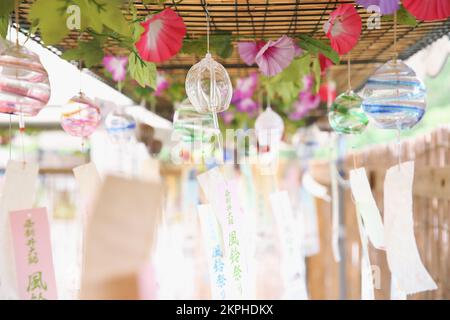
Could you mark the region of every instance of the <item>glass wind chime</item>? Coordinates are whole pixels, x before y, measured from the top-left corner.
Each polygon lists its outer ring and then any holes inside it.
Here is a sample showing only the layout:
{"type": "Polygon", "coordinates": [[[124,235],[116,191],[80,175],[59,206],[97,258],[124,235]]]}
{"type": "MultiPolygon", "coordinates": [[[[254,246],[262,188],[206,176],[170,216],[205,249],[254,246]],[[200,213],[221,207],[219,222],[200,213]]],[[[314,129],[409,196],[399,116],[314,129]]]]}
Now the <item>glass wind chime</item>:
{"type": "MultiPolygon", "coordinates": [[[[15,44],[9,41],[3,41],[0,50],[0,113],[10,114],[10,132],[11,130],[12,115],[19,115],[19,130],[21,134],[22,142],[22,151],[23,161],[25,161],[25,157],[23,137],[25,130],[25,116],[36,116],[47,104],[50,98],[51,90],[48,74],[41,62],[39,56],[19,44],[20,25],[19,24],[19,2],[16,1],[15,16],[16,39],[15,44]]],[[[10,159],[11,157],[11,148],[10,150],[10,159]]]]}
{"type": "Polygon", "coordinates": [[[211,114],[213,118],[214,129],[216,130],[218,139],[218,146],[221,153],[223,151],[220,131],[217,114],[228,109],[231,101],[233,90],[231,81],[225,68],[221,64],[214,60],[210,52],[210,16],[206,4],[205,6],[207,31],[207,52],[205,58],[190,68],[187,75],[185,85],[185,89],[189,100],[196,111],[202,114],[211,114]]]}
{"type": "Polygon", "coordinates": [[[358,134],[364,131],[367,126],[369,121],[361,107],[363,100],[360,96],[353,91],[351,83],[351,61],[350,54],[349,52],[348,61],[347,77],[348,83],[348,87],[347,91],[339,95],[332,104],[330,108],[329,117],[330,126],[337,132],[343,134],[358,134]]]}
{"type": "Polygon", "coordinates": [[[79,60],[80,84],[80,89],[78,94],[71,98],[63,108],[61,115],[61,125],[65,132],[76,137],[81,137],[82,141],[82,151],[84,148],[85,139],[93,133],[98,126],[101,120],[101,114],[100,109],[95,102],[84,94],[82,90],[82,64],[79,60]]]}
{"type": "Polygon", "coordinates": [[[271,107],[270,102],[268,102],[266,109],[259,115],[255,121],[255,129],[259,146],[262,153],[270,153],[277,150],[272,150],[271,146],[278,145],[281,141],[283,136],[284,130],[284,124],[283,120],[280,115],[275,112],[271,107]]]}
{"type": "Polygon", "coordinates": [[[377,127],[383,129],[396,129],[398,133],[398,143],[399,147],[398,154],[400,163],[401,146],[400,143],[400,131],[414,127],[424,117],[426,106],[426,88],[414,71],[398,58],[397,43],[397,11],[394,15],[394,57],[378,69],[368,80],[362,94],[364,100],[362,106],[363,109],[377,127]]]}

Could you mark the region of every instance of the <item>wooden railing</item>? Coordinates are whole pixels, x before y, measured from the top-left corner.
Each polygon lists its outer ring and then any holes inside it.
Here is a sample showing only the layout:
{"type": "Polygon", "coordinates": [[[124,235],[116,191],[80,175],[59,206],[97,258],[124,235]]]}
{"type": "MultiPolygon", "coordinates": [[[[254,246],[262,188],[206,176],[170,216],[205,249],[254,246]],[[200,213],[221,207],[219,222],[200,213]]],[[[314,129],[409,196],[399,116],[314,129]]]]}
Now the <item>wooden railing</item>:
{"type": "MultiPolygon", "coordinates": [[[[401,161],[415,160],[415,172],[413,196],[414,216],[414,227],[416,239],[422,261],[438,286],[437,290],[409,296],[408,299],[450,299],[450,236],[449,232],[450,222],[450,125],[439,128],[428,134],[403,141],[400,149],[397,143],[367,148],[343,159],[345,177],[349,177],[347,170],[362,166],[366,168],[373,194],[382,215],[383,213],[383,187],[385,174],[388,168],[398,163],[398,151],[401,150],[401,161]]],[[[329,203],[317,199],[319,224],[321,235],[321,253],[317,256],[308,259],[309,279],[311,298],[324,299],[336,299],[340,297],[340,291],[344,285],[347,299],[360,299],[360,262],[361,250],[354,206],[351,200],[349,189],[343,189],[344,204],[342,238],[345,250],[344,268],[334,261],[331,251],[331,207],[329,203]],[[346,275],[339,278],[339,269],[346,275]]],[[[370,247],[371,264],[379,267],[381,278],[380,286],[376,291],[376,299],[390,299],[390,273],[387,265],[385,252],[370,247]]],[[[331,185],[329,163],[322,161],[311,162],[311,171],[316,180],[325,185],[331,185]]]]}

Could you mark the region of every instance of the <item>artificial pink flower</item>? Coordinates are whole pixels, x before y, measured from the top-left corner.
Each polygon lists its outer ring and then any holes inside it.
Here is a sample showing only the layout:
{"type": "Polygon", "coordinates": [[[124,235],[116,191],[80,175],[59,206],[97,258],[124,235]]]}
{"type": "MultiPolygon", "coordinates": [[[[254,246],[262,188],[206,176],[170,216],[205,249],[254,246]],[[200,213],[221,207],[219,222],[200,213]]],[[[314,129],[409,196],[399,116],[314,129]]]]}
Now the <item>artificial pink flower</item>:
{"type": "Polygon", "coordinates": [[[183,43],[183,39],[186,33],[186,27],[183,20],[176,12],[169,8],[167,8],[161,12],[152,16],[145,21],[141,23],[145,30],[141,35],[140,39],[135,45],[140,55],[145,61],[154,62],[164,62],[177,54],[182,47],[183,43]]]}
{"type": "Polygon", "coordinates": [[[284,35],[275,41],[270,40],[261,48],[256,57],[255,60],[258,65],[261,72],[267,76],[273,76],[279,73],[289,66],[294,58],[296,52],[294,40],[284,35]]]}
{"type": "Polygon", "coordinates": [[[153,95],[158,97],[162,95],[163,91],[164,91],[169,87],[169,83],[165,77],[160,73],[158,73],[157,76],[156,84],[156,88],[153,95]]]}
{"type": "Polygon", "coordinates": [[[103,64],[106,70],[112,74],[112,77],[114,81],[119,82],[123,81],[126,79],[126,75],[127,71],[126,69],[128,62],[128,57],[124,56],[118,56],[108,55],[103,58],[103,64]]]}
{"type": "Polygon", "coordinates": [[[334,65],[334,64],[331,59],[328,58],[324,55],[320,53],[319,56],[319,60],[321,71],[321,75],[324,76],[328,68],[334,65]]]}
{"type": "Polygon", "coordinates": [[[245,78],[241,78],[237,79],[236,87],[235,88],[233,92],[232,103],[235,103],[246,98],[249,98],[253,96],[257,87],[258,83],[258,76],[256,72],[254,72],[245,78]]]}
{"type": "Polygon", "coordinates": [[[331,102],[335,100],[337,96],[336,88],[336,84],[334,82],[331,82],[327,83],[323,83],[320,87],[319,91],[320,101],[326,103],[331,102]]]}
{"type": "Polygon", "coordinates": [[[340,55],[348,53],[358,42],[362,28],[362,21],[357,11],[352,4],[343,4],[330,14],[329,20],[324,25],[324,30],[331,43],[331,47],[340,55]]]}
{"type": "Polygon", "coordinates": [[[265,41],[259,41],[255,42],[239,42],[238,45],[238,51],[241,58],[246,64],[250,66],[254,64],[255,63],[255,59],[257,55],[260,50],[266,43],[265,41]]]}
{"type": "Polygon", "coordinates": [[[423,20],[429,21],[445,19],[450,17],[450,0],[426,0],[428,1],[420,0],[403,0],[403,4],[406,9],[414,16],[418,19],[423,20]]]}

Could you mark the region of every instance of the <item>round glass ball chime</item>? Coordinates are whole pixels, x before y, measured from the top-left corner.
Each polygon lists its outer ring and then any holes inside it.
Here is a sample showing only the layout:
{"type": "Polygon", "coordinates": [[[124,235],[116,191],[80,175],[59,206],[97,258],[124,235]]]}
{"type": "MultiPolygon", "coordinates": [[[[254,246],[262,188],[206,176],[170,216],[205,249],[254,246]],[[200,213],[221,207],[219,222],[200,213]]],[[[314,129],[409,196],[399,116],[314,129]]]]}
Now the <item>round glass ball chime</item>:
{"type": "Polygon", "coordinates": [[[389,61],[379,68],[368,80],[362,94],[364,100],[361,107],[379,129],[395,129],[400,130],[413,128],[423,117],[426,107],[426,90],[424,85],[421,80],[417,77],[415,72],[400,59],[394,59],[389,61]]]}
{"type": "Polygon", "coordinates": [[[361,107],[363,101],[362,98],[351,90],[347,90],[347,91],[339,95],[332,104],[330,108],[329,117],[330,126],[337,132],[343,134],[358,134],[363,132],[367,126],[369,121],[361,107]]]}
{"type": "Polygon", "coordinates": [[[136,122],[134,118],[123,110],[123,108],[117,108],[108,114],[105,120],[105,128],[111,141],[116,144],[124,144],[130,142],[133,138],[135,134],[136,126],[136,122]]]}
{"type": "Polygon", "coordinates": [[[23,46],[7,41],[2,41],[0,49],[0,113],[19,115],[19,129],[23,133],[25,129],[25,125],[24,116],[36,116],[47,104],[50,99],[51,91],[48,73],[42,64],[38,55],[30,51],[23,46]]]}
{"type": "Polygon", "coordinates": [[[101,113],[99,107],[92,100],[87,97],[84,93],[80,92],[80,93],[71,98],[67,104],[63,108],[61,116],[61,125],[65,132],[73,136],[82,138],[82,146],[84,146],[84,139],[92,134],[98,126],[101,120],[101,113]]]}

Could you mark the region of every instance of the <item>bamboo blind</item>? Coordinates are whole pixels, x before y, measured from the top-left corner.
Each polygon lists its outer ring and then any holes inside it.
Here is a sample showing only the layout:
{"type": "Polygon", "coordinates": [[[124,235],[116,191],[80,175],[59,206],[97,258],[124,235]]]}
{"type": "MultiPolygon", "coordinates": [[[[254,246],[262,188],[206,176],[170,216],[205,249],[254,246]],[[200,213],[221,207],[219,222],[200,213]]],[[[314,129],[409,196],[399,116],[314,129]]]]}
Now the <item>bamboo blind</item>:
{"type": "MultiPolygon", "coordinates": [[[[224,30],[232,32],[235,40],[234,45],[239,40],[275,39],[285,34],[292,36],[299,34],[305,34],[323,40],[328,41],[323,30],[323,24],[328,18],[329,14],[341,4],[354,4],[353,0],[336,0],[332,1],[322,0],[298,0],[294,1],[282,0],[185,0],[181,1],[169,0],[162,4],[146,5],[139,0],[134,0],[140,17],[144,17],[164,7],[170,6],[182,16],[187,26],[187,35],[194,38],[206,35],[206,25],[205,14],[207,9],[211,18],[211,31],[224,30]]],[[[380,29],[369,30],[367,22],[370,15],[363,7],[357,7],[363,21],[363,28],[360,40],[357,46],[352,50],[351,55],[354,66],[352,74],[354,86],[360,86],[375,68],[391,58],[393,54],[393,21],[382,21],[380,29]]],[[[398,29],[398,50],[402,59],[407,58],[425,46],[446,34],[450,34],[450,19],[446,21],[421,22],[415,27],[400,25],[398,29]]],[[[174,77],[184,78],[188,68],[198,61],[200,57],[180,54],[170,60],[160,65],[158,69],[165,70],[174,77]]],[[[227,60],[220,60],[229,71],[232,77],[244,75],[250,70],[254,70],[255,66],[246,66],[240,59],[236,49],[227,60]]],[[[74,32],[55,47],[62,51],[75,47],[79,36],[78,32],[74,32]]],[[[26,0],[20,6],[20,24],[24,29],[28,29],[28,24],[26,18],[33,0],[26,0]]],[[[345,87],[345,74],[346,70],[344,66],[335,66],[333,77],[338,83],[338,90],[345,87]]],[[[127,53],[112,41],[105,50],[109,53],[120,55],[127,53]]],[[[348,56],[343,56],[341,64],[345,64],[348,56]]]]}

